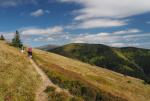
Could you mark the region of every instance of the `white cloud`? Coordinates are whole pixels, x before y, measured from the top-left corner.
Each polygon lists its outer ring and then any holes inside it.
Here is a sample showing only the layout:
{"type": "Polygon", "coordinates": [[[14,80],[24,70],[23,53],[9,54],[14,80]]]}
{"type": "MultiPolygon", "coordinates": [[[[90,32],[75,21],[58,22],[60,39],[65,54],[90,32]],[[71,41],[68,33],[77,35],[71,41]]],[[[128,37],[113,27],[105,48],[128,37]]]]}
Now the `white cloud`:
{"type": "Polygon", "coordinates": [[[118,40],[119,42],[120,38],[119,36],[111,36],[110,33],[98,33],[96,34],[81,34],[78,36],[72,39],[72,42],[75,43],[104,43],[102,44],[108,43],[112,43],[117,41],[118,40]]]}
{"type": "Polygon", "coordinates": [[[45,13],[49,14],[51,12],[49,10],[45,10],[45,13]]]}
{"type": "Polygon", "coordinates": [[[11,40],[13,38],[14,34],[13,32],[0,32],[0,35],[4,35],[4,36],[7,40],[11,40]]]}
{"type": "Polygon", "coordinates": [[[150,33],[142,34],[138,32],[142,32],[140,30],[136,29],[130,29],[128,30],[117,31],[115,32],[109,33],[105,33],[89,34],[81,34],[71,39],[71,42],[74,43],[89,43],[100,44],[104,44],[117,47],[132,46],[139,46],[142,45],[140,46],[144,45],[142,44],[143,42],[142,41],[148,40],[150,37],[150,33]]]}
{"type": "Polygon", "coordinates": [[[82,15],[77,16],[76,19],[77,20],[90,18],[99,17],[106,17],[119,18],[123,18],[135,15],[144,13],[149,12],[150,12],[150,1],[148,0],[135,0],[137,1],[131,0],[118,0],[120,1],[116,0],[62,0],[60,1],[67,2],[75,2],[80,4],[84,6],[85,7],[77,11],[82,15]]]}
{"type": "Polygon", "coordinates": [[[51,12],[48,10],[39,9],[35,11],[30,13],[31,16],[38,17],[44,15],[45,13],[49,14],[51,12]]]}
{"type": "Polygon", "coordinates": [[[47,37],[47,38],[41,36],[41,37],[36,38],[32,41],[39,42],[43,42],[54,41],[55,39],[51,37],[47,37]]]}
{"type": "Polygon", "coordinates": [[[140,45],[141,44],[142,46],[143,43],[112,43],[111,46],[116,47],[128,47],[126,46],[133,47],[139,47],[140,45]]]}
{"type": "Polygon", "coordinates": [[[36,37],[32,39],[32,41],[37,42],[51,42],[53,43],[64,42],[64,41],[68,43],[68,42],[75,43],[85,43],[104,44],[116,47],[133,46],[141,46],[143,45],[141,41],[144,41],[149,39],[150,38],[150,34],[149,33],[141,34],[141,32],[143,32],[138,29],[134,29],[136,28],[125,30],[117,31],[110,33],[100,33],[92,34],[88,33],[76,35],[75,34],[73,35],[64,31],[64,28],[60,26],[54,26],[56,27],[40,28],[36,28],[32,27],[30,28],[26,28],[20,29],[21,35],[25,38],[27,35],[28,37],[27,39],[31,37],[29,36],[34,36],[36,37]]]}
{"type": "Polygon", "coordinates": [[[145,37],[146,38],[150,38],[150,33],[145,33],[147,34],[138,34],[132,35],[122,36],[125,38],[134,38],[132,39],[136,38],[140,38],[145,37]]]}
{"type": "Polygon", "coordinates": [[[59,26],[53,26],[55,27],[41,28],[30,27],[28,28],[22,28],[21,27],[20,32],[24,39],[27,37],[28,38],[32,39],[33,35],[34,37],[32,41],[39,42],[57,42],[67,40],[71,39],[70,38],[70,37],[69,33],[65,32],[63,27],[59,26]]]}
{"type": "Polygon", "coordinates": [[[63,30],[64,30],[63,27],[57,26],[53,27],[45,28],[31,28],[33,27],[29,28],[22,28],[21,30],[21,34],[24,35],[46,35],[59,34],[64,33],[63,30]]]}
{"type": "Polygon", "coordinates": [[[5,7],[10,6],[16,6],[18,4],[16,2],[12,1],[8,1],[6,2],[2,2],[1,5],[5,7]]]}
{"type": "MultiPolygon", "coordinates": [[[[20,35],[24,43],[25,42],[34,42],[32,41],[39,42],[57,42],[66,40],[70,40],[70,36],[72,36],[67,32],[65,32],[63,27],[59,26],[53,26],[55,27],[41,28],[33,27],[21,28],[19,29],[20,35]]],[[[0,35],[4,35],[4,37],[8,40],[12,40],[13,36],[14,38],[15,31],[13,32],[0,32],[0,35]]]]}
{"type": "MultiPolygon", "coordinates": [[[[22,28],[21,27],[20,32],[23,42],[27,43],[31,43],[30,44],[35,42],[46,43],[52,43],[56,44],[56,43],[60,44],[69,43],[89,43],[111,45],[109,46],[119,47],[132,46],[149,48],[150,43],[149,38],[150,40],[150,33],[143,33],[143,35],[139,29],[131,29],[119,31],[117,31],[109,33],[103,32],[92,34],[88,33],[82,34],[71,34],[67,32],[65,32],[63,27],[59,26],[55,26],[55,27],[42,28],[30,27],[26,28],[22,28]]],[[[0,32],[0,34],[3,34],[6,38],[6,39],[10,40],[14,37],[14,33],[16,32],[0,32]]]]}
{"type": "Polygon", "coordinates": [[[31,13],[30,15],[36,17],[41,16],[45,13],[44,12],[42,9],[38,9],[38,10],[31,13]]]}
{"type": "Polygon", "coordinates": [[[74,12],[78,15],[73,19],[76,21],[80,21],[79,24],[80,25],[84,25],[80,27],[86,28],[85,27],[85,24],[89,25],[93,28],[96,27],[108,27],[112,26],[112,27],[116,25],[116,26],[120,25],[126,25],[126,24],[119,22],[114,24],[111,23],[115,21],[113,20],[119,20],[126,19],[128,17],[145,13],[150,12],[150,1],[148,0],[114,0],[61,0],[59,1],[66,2],[74,2],[82,5],[82,8],[78,10],[77,10],[74,12]],[[105,23],[103,23],[103,25],[97,22],[96,25],[95,22],[96,20],[100,19],[98,20],[107,19],[111,19],[105,23]],[[95,24],[95,26],[93,25],[95,24]]]}
{"type": "Polygon", "coordinates": [[[112,34],[119,34],[117,35],[121,34],[125,34],[138,33],[142,31],[138,29],[128,29],[130,30],[127,30],[117,31],[112,34]]]}
{"type": "Polygon", "coordinates": [[[124,43],[119,42],[121,43],[119,43],[115,42],[117,43],[112,43],[111,46],[116,47],[123,47],[127,45],[124,43]]]}
{"type": "Polygon", "coordinates": [[[93,19],[85,21],[84,21],[78,24],[77,24],[70,26],[74,29],[75,27],[75,29],[78,28],[81,29],[79,28],[84,29],[96,28],[103,27],[113,27],[126,25],[128,23],[125,21],[118,20],[104,19],[93,19]]]}
{"type": "Polygon", "coordinates": [[[145,22],[148,24],[150,24],[150,21],[147,21],[149,22],[145,22]]]}

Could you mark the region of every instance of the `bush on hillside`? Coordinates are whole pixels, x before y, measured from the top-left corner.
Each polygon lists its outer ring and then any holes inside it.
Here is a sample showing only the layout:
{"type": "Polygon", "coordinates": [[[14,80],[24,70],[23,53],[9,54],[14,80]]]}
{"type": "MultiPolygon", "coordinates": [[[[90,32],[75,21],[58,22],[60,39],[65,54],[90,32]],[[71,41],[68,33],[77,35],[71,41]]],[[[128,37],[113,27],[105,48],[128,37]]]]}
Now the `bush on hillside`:
{"type": "Polygon", "coordinates": [[[2,34],[0,37],[0,40],[5,40],[4,36],[2,34]]]}
{"type": "Polygon", "coordinates": [[[48,101],[68,101],[69,97],[65,92],[57,92],[55,91],[51,93],[48,93],[48,101]]]}
{"type": "Polygon", "coordinates": [[[57,89],[56,88],[52,86],[48,86],[45,90],[46,94],[48,92],[53,92],[57,89]]]}
{"type": "Polygon", "coordinates": [[[102,64],[104,60],[104,57],[103,56],[99,57],[97,56],[98,57],[94,57],[90,59],[89,63],[94,65],[98,66],[102,64]]]}
{"type": "Polygon", "coordinates": [[[144,84],[150,84],[150,79],[148,78],[147,77],[144,81],[144,84]]]}
{"type": "MultiPolygon", "coordinates": [[[[68,89],[71,94],[76,97],[78,97],[76,98],[69,99],[72,101],[127,101],[118,97],[115,97],[109,94],[102,92],[101,92],[97,89],[94,88],[90,85],[84,83],[79,80],[73,79],[69,77],[55,71],[50,71],[44,70],[45,72],[54,84],[56,84],[60,87],[63,88],[68,89]],[[77,100],[77,98],[78,98],[81,100],[77,100]]],[[[52,95],[56,97],[57,96],[58,98],[58,95],[57,94],[53,94],[49,96],[53,96],[52,95]]],[[[57,100],[58,101],[66,101],[64,100],[57,100]]],[[[51,100],[51,101],[55,101],[55,100],[51,100]]]]}
{"type": "Polygon", "coordinates": [[[68,101],[85,101],[80,97],[74,97],[70,98],[70,100],[68,101]]]}

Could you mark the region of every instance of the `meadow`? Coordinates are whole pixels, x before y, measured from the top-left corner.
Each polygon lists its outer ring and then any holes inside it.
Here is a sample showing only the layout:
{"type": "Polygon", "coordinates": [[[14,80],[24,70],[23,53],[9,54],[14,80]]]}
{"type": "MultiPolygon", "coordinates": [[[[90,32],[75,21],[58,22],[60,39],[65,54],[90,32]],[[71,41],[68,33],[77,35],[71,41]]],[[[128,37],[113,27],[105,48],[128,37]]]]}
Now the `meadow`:
{"type": "Polygon", "coordinates": [[[20,52],[20,50],[11,46],[10,46],[5,42],[1,42],[0,40],[0,101],[34,101],[35,99],[35,93],[38,86],[40,82],[40,78],[36,71],[35,70],[30,62],[28,57],[20,52]]]}
{"type": "Polygon", "coordinates": [[[118,73],[102,68],[83,63],[77,60],[75,60],[68,58],[55,54],[38,50],[34,50],[34,59],[37,64],[42,68],[52,81],[54,83],[63,88],[68,89],[70,93],[86,101],[137,101],[150,101],[150,94],[149,96],[150,90],[150,85],[144,84],[144,81],[142,80],[127,76],[118,73]]]}

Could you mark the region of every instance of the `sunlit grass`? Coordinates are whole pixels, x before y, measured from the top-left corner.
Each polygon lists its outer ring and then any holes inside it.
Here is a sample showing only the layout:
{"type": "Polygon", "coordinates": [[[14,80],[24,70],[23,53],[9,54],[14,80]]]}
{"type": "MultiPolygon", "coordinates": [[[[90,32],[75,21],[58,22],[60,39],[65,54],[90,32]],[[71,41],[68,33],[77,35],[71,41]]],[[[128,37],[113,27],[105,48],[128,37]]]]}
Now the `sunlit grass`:
{"type": "Polygon", "coordinates": [[[67,73],[71,76],[69,77],[74,77],[74,74],[77,78],[78,77],[85,82],[87,82],[98,88],[102,91],[110,93],[112,95],[120,97],[126,99],[130,101],[150,101],[150,85],[145,85],[142,80],[126,76],[123,75],[106,69],[94,66],[80,62],[76,60],[74,60],[58,55],[51,53],[35,50],[35,59],[39,66],[43,67],[44,68],[49,68],[49,70],[59,70],[63,69],[69,71],[64,73],[67,74],[67,73]],[[56,69],[53,69],[57,67],[60,67],[56,69]],[[68,73],[71,72],[70,74],[68,73]]]}
{"type": "Polygon", "coordinates": [[[17,49],[8,45],[4,42],[1,42],[0,40],[0,101],[4,101],[4,99],[10,101],[34,101],[35,96],[35,92],[37,88],[39,81],[40,81],[39,76],[30,63],[28,59],[28,57],[23,54],[17,49]]]}

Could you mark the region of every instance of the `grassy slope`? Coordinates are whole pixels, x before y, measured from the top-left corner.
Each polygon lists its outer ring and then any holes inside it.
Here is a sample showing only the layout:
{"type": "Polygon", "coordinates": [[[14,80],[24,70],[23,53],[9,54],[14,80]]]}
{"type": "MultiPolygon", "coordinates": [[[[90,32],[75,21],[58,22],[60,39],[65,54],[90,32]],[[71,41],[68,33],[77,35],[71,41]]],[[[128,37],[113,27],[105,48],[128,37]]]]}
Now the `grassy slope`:
{"type": "Polygon", "coordinates": [[[10,46],[6,45],[6,43],[0,41],[0,101],[4,101],[4,99],[8,98],[8,101],[34,101],[35,94],[35,90],[38,85],[39,81],[40,80],[38,75],[33,68],[29,61],[27,57],[19,52],[19,50],[10,46]]]}
{"type": "Polygon", "coordinates": [[[99,66],[112,70],[117,72],[126,74],[131,76],[140,78],[144,79],[149,76],[150,77],[148,74],[150,74],[150,68],[149,70],[150,64],[150,50],[135,48],[120,48],[122,49],[110,47],[104,45],[96,44],[70,44],[51,50],[51,51],[58,54],[72,58],[78,59],[84,62],[85,62],[99,66]]]}
{"type": "MultiPolygon", "coordinates": [[[[53,71],[57,72],[60,71],[59,75],[60,73],[64,78],[64,75],[68,75],[68,77],[73,78],[75,78],[85,83],[88,83],[91,87],[96,88],[98,88],[100,91],[105,92],[103,95],[104,96],[108,95],[121,97],[123,99],[122,100],[125,99],[129,101],[150,101],[150,85],[144,85],[142,80],[137,79],[130,77],[126,77],[118,73],[113,72],[102,68],[97,68],[96,66],[92,66],[78,61],[74,60],[58,55],[51,53],[36,50],[34,54],[35,60],[40,67],[48,73],[49,71],[53,71]]],[[[110,101],[117,101],[117,100],[118,99],[113,99],[110,101]]],[[[119,98],[118,101],[120,100],[119,98]]]]}

